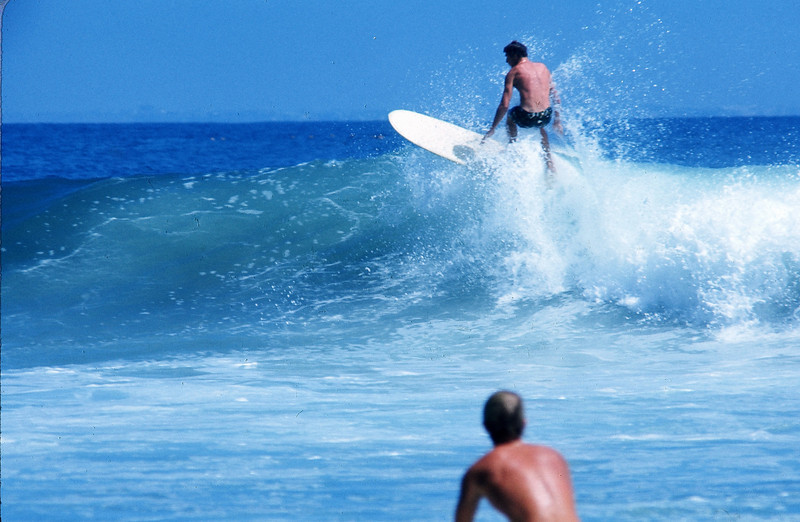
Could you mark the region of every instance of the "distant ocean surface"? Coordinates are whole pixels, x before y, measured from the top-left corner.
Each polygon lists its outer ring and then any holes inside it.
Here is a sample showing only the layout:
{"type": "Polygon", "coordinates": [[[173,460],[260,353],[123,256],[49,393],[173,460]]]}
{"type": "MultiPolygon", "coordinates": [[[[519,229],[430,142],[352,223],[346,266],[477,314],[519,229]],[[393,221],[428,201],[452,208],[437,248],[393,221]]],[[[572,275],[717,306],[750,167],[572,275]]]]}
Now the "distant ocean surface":
{"type": "MultiPolygon", "coordinates": [[[[800,520],[800,117],[651,119],[586,123],[556,141],[560,170],[548,187],[539,146],[531,134],[497,158],[467,166],[455,165],[408,144],[385,121],[230,124],[2,125],[2,516],[4,520],[442,520],[452,518],[462,472],[491,445],[481,425],[482,402],[496,389],[514,389],[527,400],[527,440],[557,447],[570,463],[582,520],[800,520]]],[[[479,520],[502,520],[488,504],[481,504],[479,520]]]]}

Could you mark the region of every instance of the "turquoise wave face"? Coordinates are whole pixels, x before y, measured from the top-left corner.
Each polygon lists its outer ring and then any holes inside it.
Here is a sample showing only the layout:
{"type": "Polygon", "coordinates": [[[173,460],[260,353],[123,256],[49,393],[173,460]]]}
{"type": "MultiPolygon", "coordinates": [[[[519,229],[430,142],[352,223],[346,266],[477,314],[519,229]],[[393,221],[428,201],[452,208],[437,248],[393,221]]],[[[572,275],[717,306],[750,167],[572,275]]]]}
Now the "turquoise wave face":
{"type": "Polygon", "coordinates": [[[540,303],[561,295],[603,309],[619,309],[630,320],[720,327],[755,324],[794,329],[800,313],[800,238],[800,186],[795,166],[710,169],[610,161],[572,150],[561,153],[558,177],[548,182],[536,144],[524,141],[505,157],[466,170],[415,150],[403,155],[348,161],[314,162],[279,169],[215,174],[108,179],[64,189],[56,179],[47,209],[9,210],[16,218],[4,227],[3,322],[6,348],[72,340],[96,344],[124,338],[249,330],[256,333],[313,328],[363,327],[416,314],[466,313],[495,305],[540,303]]]}
{"type": "Polygon", "coordinates": [[[57,200],[48,209],[5,229],[4,321],[13,343],[66,337],[96,342],[123,336],[178,333],[188,329],[233,328],[245,324],[266,325],[306,308],[312,294],[315,300],[344,284],[357,281],[363,256],[381,257],[386,238],[373,232],[383,206],[378,179],[369,172],[383,163],[354,161],[346,164],[312,163],[291,168],[242,174],[226,173],[192,177],[127,178],[98,181],[57,200]]]}

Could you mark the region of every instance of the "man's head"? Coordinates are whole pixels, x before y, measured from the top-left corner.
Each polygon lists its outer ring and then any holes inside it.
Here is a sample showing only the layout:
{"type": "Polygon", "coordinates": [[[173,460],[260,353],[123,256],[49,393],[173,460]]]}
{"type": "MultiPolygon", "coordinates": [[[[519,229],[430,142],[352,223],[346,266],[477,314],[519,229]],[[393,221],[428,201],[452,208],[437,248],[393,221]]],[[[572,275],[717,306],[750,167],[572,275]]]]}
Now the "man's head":
{"type": "Polygon", "coordinates": [[[507,59],[512,59],[516,61],[524,57],[528,57],[527,47],[523,44],[515,40],[503,48],[503,50],[506,55],[507,59]]]}
{"type": "Polygon", "coordinates": [[[484,407],[484,425],[495,445],[513,441],[520,438],[525,426],[525,420],[523,406],[521,397],[513,392],[505,391],[499,391],[490,396],[484,407]]]}

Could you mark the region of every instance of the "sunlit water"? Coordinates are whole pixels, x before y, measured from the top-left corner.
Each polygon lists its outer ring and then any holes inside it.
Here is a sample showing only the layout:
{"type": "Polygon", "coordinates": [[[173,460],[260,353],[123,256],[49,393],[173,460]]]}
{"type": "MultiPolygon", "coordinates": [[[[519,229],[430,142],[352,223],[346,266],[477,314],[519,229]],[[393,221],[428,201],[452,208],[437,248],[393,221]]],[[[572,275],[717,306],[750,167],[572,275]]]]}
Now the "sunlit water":
{"type": "MultiPolygon", "coordinates": [[[[691,121],[716,139],[687,147],[659,121],[560,147],[559,173],[549,187],[537,143],[524,140],[502,156],[462,168],[402,143],[385,123],[299,125],[288,135],[280,125],[208,126],[4,127],[2,336],[2,515],[7,519],[441,520],[452,517],[461,473],[490,446],[479,420],[484,399],[499,387],[516,390],[528,401],[528,441],[554,445],[570,462],[580,515],[586,520],[733,520],[800,519],[800,394],[800,174],[796,141],[798,119],[755,120],[766,129],[762,144],[740,139],[741,119],[691,121]]],[[[487,504],[479,519],[500,520],[487,504]]]]}

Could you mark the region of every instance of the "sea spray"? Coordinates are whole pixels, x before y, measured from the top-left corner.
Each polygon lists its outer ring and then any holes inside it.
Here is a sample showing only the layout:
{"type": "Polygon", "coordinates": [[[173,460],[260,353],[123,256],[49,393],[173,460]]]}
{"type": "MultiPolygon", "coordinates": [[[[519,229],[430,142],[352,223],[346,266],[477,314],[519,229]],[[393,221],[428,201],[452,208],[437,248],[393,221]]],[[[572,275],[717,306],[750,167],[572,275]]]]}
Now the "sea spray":
{"type": "Polygon", "coordinates": [[[584,165],[561,161],[561,170],[552,176],[546,172],[538,143],[526,139],[490,168],[491,200],[482,219],[483,235],[495,249],[500,244],[502,263],[493,266],[499,295],[512,291],[535,299],[565,291],[577,292],[594,301],[622,306],[651,319],[727,326],[738,322],[781,322],[798,314],[797,260],[800,255],[800,218],[791,210],[798,207],[800,190],[788,166],[785,181],[776,180],[773,169],[750,168],[755,174],[749,183],[737,169],[715,170],[589,159],[584,165]],[[761,174],[768,174],[774,181],[764,186],[761,174]]]}

